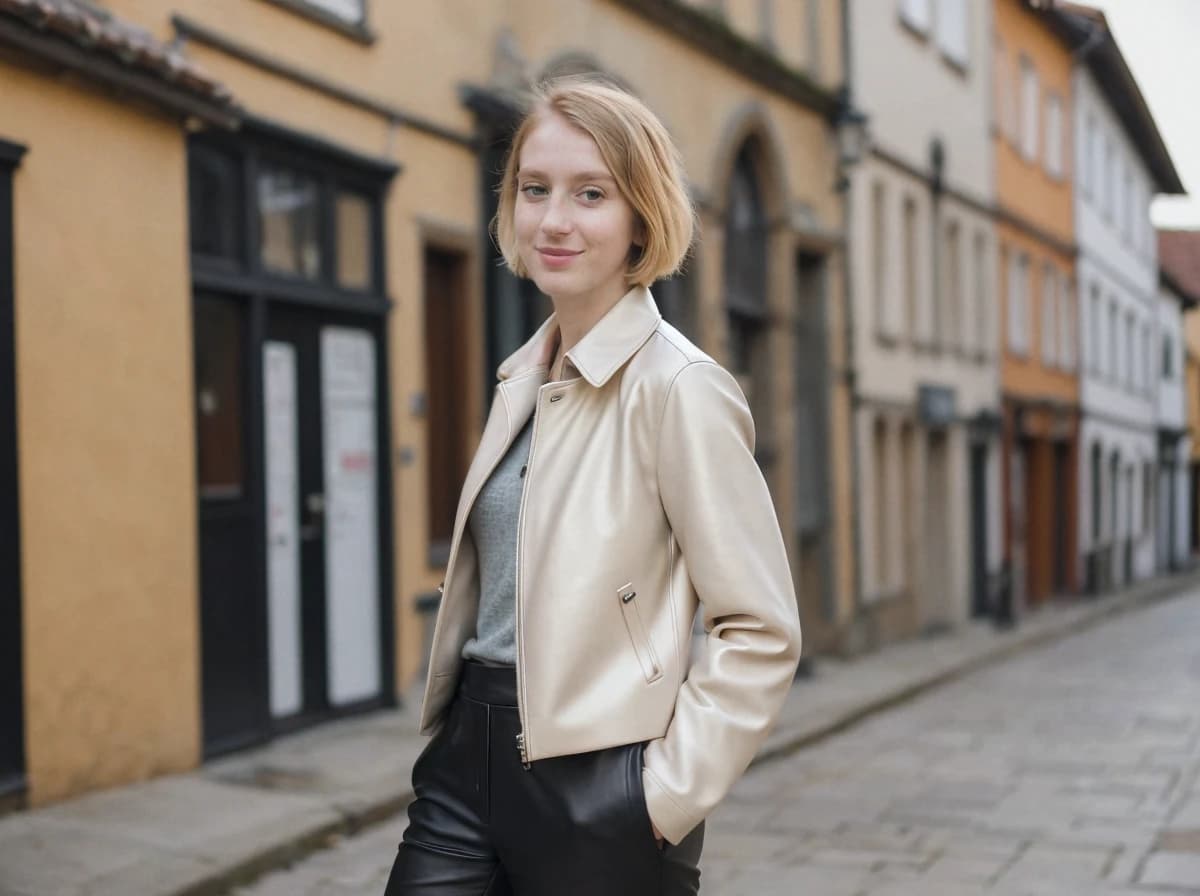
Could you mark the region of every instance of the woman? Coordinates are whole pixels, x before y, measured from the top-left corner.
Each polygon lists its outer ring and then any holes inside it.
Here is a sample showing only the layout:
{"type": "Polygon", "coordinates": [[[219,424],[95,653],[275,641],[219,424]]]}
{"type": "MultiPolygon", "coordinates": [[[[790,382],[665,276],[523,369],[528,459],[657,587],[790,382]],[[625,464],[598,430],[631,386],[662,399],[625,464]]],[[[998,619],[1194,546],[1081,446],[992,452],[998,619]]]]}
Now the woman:
{"type": "Polygon", "coordinates": [[[414,803],[387,889],[388,896],[687,894],[698,892],[703,820],[747,767],[785,700],[801,650],[797,607],[776,514],[753,456],[754,430],[746,401],[732,377],[660,317],[647,286],[679,269],[691,242],[695,220],[677,151],[661,123],[640,101],[613,87],[571,78],[542,87],[514,139],[502,183],[496,225],[498,241],[510,268],[551,298],[555,311],[533,337],[499,367],[496,397],[460,499],[422,711],[421,732],[435,734],[413,769],[414,803]],[[690,631],[699,604],[707,636],[704,651],[689,663],[690,631]]]}

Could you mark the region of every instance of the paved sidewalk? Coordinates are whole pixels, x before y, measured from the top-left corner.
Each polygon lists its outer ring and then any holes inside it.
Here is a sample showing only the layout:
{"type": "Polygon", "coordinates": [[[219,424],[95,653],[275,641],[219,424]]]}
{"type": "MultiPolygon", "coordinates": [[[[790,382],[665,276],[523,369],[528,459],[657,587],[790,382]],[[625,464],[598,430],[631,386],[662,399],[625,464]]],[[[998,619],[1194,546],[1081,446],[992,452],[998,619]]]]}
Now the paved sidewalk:
{"type": "MultiPolygon", "coordinates": [[[[405,708],[324,726],[227,759],[212,762],[195,771],[105,792],[0,819],[0,895],[5,896],[195,896],[220,893],[398,812],[408,803],[410,768],[425,741],[415,733],[416,693],[405,708]]],[[[1055,641],[1121,613],[1200,586],[1200,571],[1153,580],[1099,600],[1050,607],[1025,617],[1016,630],[1001,632],[977,622],[953,633],[894,646],[853,661],[819,660],[814,677],[797,682],[777,727],[755,762],[786,755],[930,688],[1038,644],[1055,641]]]]}

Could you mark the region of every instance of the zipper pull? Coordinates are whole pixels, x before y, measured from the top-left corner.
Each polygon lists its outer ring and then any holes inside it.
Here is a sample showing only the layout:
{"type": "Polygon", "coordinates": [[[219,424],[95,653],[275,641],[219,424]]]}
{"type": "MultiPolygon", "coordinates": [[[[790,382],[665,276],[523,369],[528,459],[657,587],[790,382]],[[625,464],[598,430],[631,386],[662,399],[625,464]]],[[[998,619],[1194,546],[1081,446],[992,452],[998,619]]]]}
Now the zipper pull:
{"type": "Polygon", "coordinates": [[[531,764],[528,760],[524,737],[524,733],[520,732],[515,737],[518,753],[520,757],[523,768],[527,771],[531,769],[531,764]]]}

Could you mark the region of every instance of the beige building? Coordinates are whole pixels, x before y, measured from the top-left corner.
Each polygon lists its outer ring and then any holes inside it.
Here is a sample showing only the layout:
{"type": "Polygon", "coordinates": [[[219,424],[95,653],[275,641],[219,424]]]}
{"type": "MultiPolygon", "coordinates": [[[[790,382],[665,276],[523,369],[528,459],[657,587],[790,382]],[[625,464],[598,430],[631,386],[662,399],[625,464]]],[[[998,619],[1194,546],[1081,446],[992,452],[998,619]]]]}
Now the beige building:
{"type": "Polygon", "coordinates": [[[850,0],[854,102],[870,117],[871,153],[852,175],[849,238],[852,278],[856,430],[862,586],[855,643],[869,644],[961,623],[970,616],[989,613],[1001,567],[999,393],[995,274],[994,172],[989,122],[992,18],[989,5],[958,0],[850,0]]]}
{"type": "Polygon", "coordinates": [[[832,645],[853,604],[850,454],[836,124],[843,33],[838,1],[683,3],[672,0],[565,0],[552,6],[527,2],[398,3],[370,0],[0,0],[0,414],[4,580],[0,585],[1,728],[18,733],[0,749],[0,790],[31,804],[174,770],[330,718],[394,703],[420,674],[458,487],[487,410],[497,364],[549,310],[544,299],[501,269],[487,233],[498,167],[527,82],[552,73],[597,69],[644,97],[679,141],[702,217],[703,234],[687,274],[655,291],[665,314],[738,374],[758,416],[758,449],[790,546],[810,648],[832,645]]]}

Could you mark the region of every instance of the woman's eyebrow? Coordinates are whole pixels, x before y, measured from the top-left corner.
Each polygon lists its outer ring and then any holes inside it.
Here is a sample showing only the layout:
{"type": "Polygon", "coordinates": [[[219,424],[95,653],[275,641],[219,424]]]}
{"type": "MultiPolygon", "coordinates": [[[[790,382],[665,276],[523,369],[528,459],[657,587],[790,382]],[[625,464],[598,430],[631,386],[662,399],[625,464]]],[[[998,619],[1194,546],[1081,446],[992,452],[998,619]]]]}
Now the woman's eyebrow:
{"type": "MultiPolygon", "coordinates": [[[[604,180],[612,182],[614,179],[610,173],[602,171],[591,171],[577,174],[570,178],[573,182],[588,181],[597,181],[604,180]]],[[[542,179],[549,179],[545,173],[536,169],[519,169],[517,173],[519,177],[536,177],[542,179]]]]}

